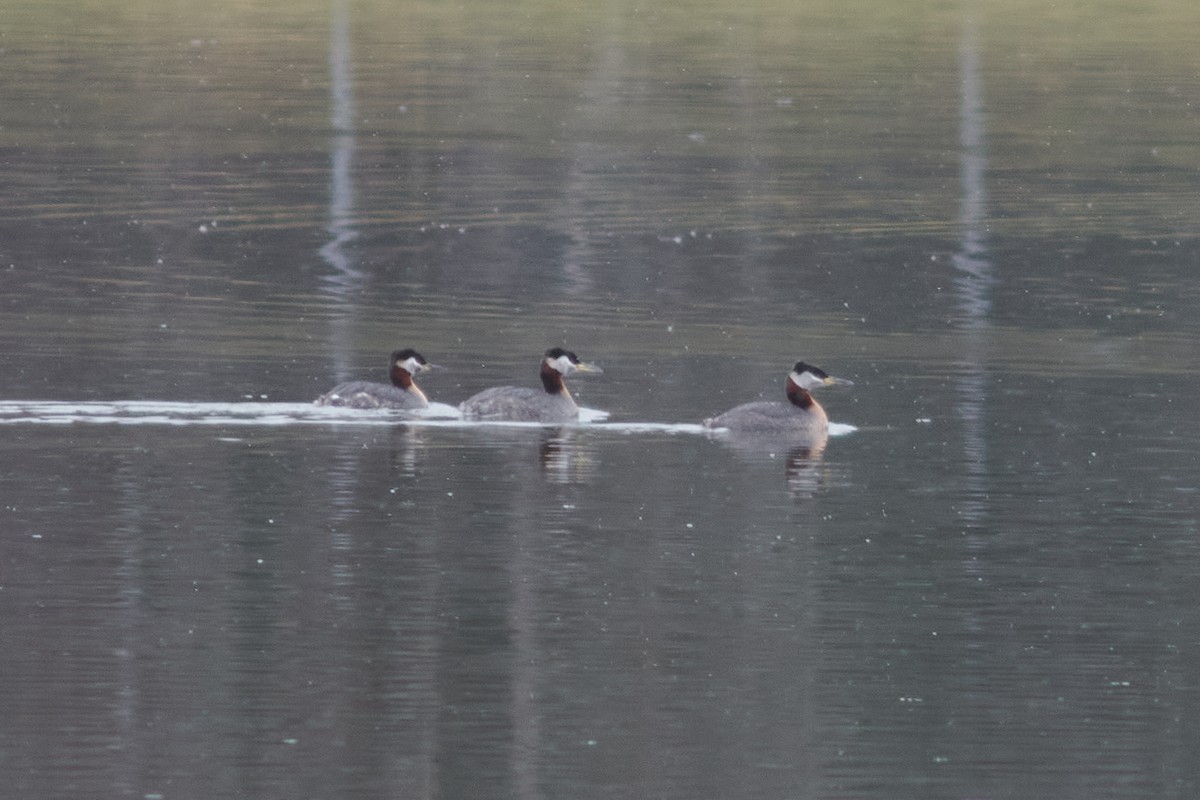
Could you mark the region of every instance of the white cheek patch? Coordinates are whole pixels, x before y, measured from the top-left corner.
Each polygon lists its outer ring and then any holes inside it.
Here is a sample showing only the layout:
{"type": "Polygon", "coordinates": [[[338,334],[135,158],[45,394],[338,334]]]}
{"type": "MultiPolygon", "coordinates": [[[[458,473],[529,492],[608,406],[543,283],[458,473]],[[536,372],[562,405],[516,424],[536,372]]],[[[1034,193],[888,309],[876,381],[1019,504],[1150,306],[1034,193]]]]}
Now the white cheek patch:
{"type": "Polygon", "coordinates": [[[565,375],[569,374],[575,370],[575,367],[567,356],[560,356],[551,362],[552,367],[557,370],[560,374],[565,375]]]}
{"type": "Polygon", "coordinates": [[[423,365],[414,358],[408,358],[401,366],[412,375],[418,374],[421,370],[423,365]]]}
{"type": "Polygon", "coordinates": [[[826,385],[825,380],[810,372],[798,373],[793,370],[790,374],[791,380],[798,386],[809,391],[826,385]]]}

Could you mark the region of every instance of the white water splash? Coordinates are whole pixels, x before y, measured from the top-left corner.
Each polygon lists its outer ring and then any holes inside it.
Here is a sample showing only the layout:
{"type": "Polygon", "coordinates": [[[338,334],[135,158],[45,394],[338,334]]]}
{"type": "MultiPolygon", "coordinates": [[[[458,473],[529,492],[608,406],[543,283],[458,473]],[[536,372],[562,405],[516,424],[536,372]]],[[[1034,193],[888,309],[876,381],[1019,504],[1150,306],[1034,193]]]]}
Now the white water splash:
{"type": "MultiPolygon", "coordinates": [[[[187,426],[263,426],[324,425],[441,427],[478,429],[491,427],[530,428],[564,427],[561,423],[507,422],[463,420],[457,407],[433,402],[428,408],[410,411],[379,409],[366,410],[319,406],[309,403],[236,402],[231,403],[150,401],[0,401],[0,424],[97,424],[187,426]]],[[[607,422],[610,413],[599,409],[581,408],[579,422],[571,425],[576,428],[627,434],[652,433],[707,435],[715,432],[697,423],[632,422],[607,422]]],[[[857,430],[852,424],[830,423],[830,436],[842,436],[857,430]]]]}

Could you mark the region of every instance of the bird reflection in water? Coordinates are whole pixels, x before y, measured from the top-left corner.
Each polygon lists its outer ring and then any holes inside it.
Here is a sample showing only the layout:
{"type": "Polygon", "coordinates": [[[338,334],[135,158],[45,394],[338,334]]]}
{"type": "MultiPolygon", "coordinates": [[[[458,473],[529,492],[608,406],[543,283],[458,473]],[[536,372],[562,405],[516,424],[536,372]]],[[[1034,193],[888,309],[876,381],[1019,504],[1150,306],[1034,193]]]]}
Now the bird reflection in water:
{"type": "Polygon", "coordinates": [[[390,428],[389,449],[389,460],[394,472],[405,477],[415,477],[417,473],[417,468],[427,447],[428,429],[417,426],[401,424],[390,428]]]}
{"type": "Polygon", "coordinates": [[[710,434],[710,438],[719,442],[742,460],[761,463],[774,463],[783,460],[785,483],[792,498],[800,500],[811,498],[829,482],[831,468],[823,462],[823,456],[828,440],[828,434],[795,438],[789,441],[787,437],[756,435],[739,435],[724,432],[710,434]]]}
{"type": "Polygon", "coordinates": [[[543,432],[539,447],[539,459],[544,476],[549,482],[564,485],[587,482],[597,475],[597,462],[593,448],[578,440],[578,432],[570,427],[549,428],[543,432]]]}

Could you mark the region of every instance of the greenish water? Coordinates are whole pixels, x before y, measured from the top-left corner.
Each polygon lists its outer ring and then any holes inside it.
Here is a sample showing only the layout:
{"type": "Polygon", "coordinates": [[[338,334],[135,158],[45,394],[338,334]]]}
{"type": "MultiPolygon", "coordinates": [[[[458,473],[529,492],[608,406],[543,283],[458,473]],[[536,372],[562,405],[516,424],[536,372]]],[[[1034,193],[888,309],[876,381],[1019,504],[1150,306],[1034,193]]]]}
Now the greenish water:
{"type": "Polygon", "coordinates": [[[16,3],[0,10],[0,310],[0,537],[0,619],[8,639],[0,664],[0,777],[23,797],[150,797],[1189,798],[1197,791],[1197,519],[1198,233],[1200,14],[1191,3],[696,3],[664,10],[633,3],[347,3],[16,3]],[[609,412],[611,424],[549,429],[324,423],[297,408],[344,378],[383,379],[388,351],[410,346],[447,368],[422,382],[432,400],[453,404],[492,384],[533,385],[540,352],[564,344],[606,371],[571,385],[581,404],[609,412]],[[690,425],[742,401],[780,398],[785,371],[800,358],[856,383],[820,395],[833,421],[855,427],[817,454],[697,435],[690,425]],[[46,401],[40,413],[12,422],[15,401],[46,401]],[[123,424],[97,424],[114,407],[123,424]]]}

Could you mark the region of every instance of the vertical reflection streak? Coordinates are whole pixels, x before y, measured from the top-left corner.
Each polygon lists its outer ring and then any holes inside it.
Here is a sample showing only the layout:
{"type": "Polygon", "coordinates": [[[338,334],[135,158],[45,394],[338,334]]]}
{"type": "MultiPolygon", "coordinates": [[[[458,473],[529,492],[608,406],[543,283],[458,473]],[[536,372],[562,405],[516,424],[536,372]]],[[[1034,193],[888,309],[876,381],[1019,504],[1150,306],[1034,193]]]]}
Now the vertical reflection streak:
{"type": "Polygon", "coordinates": [[[987,492],[986,392],[986,352],[990,338],[991,287],[994,281],[992,265],[987,254],[987,215],[985,123],[980,74],[979,48],[972,3],[968,0],[965,7],[960,52],[960,187],[959,226],[961,231],[960,248],[953,259],[958,275],[955,283],[959,308],[958,323],[964,330],[964,353],[961,376],[957,384],[958,402],[956,408],[964,429],[963,446],[967,480],[967,499],[962,512],[968,522],[978,522],[984,517],[987,492]]]}
{"type": "MultiPolygon", "coordinates": [[[[332,3],[329,47],[331,119],[330,162],[330,192],[327,231],[331,237],[319,250],[320,256],[334,271],[323,279],[326,290],[348,310],[352,297],[361,286],[364,277],[362,272],[355,268],[347,246],[358,234],[353,225],[355,197],[352,173],[356,144],[349,13],[346,0],[336,0],[332,3]]],[[[351,356],[348,314],[340,314],[333,317],[330,346],[334,359],[335,380],[339,382],[348,378],[351,356]]]]}
{"type": "Polygon", "coordinates": [[[986,228],[987,198],[985,173],[987,161],[978,43],[973,14],[968,7],[965,17],[961,43],[960,62],[960,189],[959,224],[961,232],[960,251],[954,255],[954,265],[961,273],[957,282],[962,324],[967,328],[988,327],[991,304],[989,292],[993,281],[991,264],[987,257],[986,228]]]}

